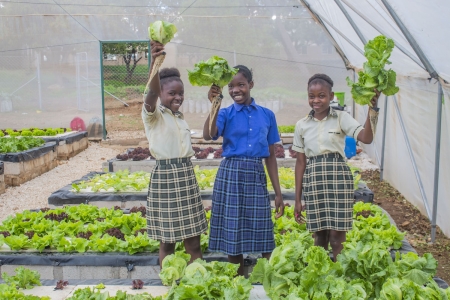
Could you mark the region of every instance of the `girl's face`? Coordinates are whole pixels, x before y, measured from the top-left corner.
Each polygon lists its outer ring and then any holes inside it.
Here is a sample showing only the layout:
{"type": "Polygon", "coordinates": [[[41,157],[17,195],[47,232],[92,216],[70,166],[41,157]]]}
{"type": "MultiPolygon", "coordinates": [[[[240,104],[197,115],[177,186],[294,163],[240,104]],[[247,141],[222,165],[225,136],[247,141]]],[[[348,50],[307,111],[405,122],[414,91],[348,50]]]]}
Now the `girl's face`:
{"type": "Polygon", "coordinates": [[[334,97],[334,92],[332,92],[328,86],[322,84],[316,83],[317,84],[310,85],[308,89],[308,94],[309,104],[315,112],[315,116],[319,115],[320,116],[325,116],[328,112],[329,107],[330,103],[334,97]]]}
{"type": "Polygon", "coordinates": [[[177,112],[182,104],[184,99],[184,87],[183,83],[178,80],[174,80],[164,84],[161,88],[161,97],[160,95],[161,104],[168,108],[173,112],[177,112]]]}
{"type": "Polygon", "coordinates": [[[249,105],[251,102],[250,90],[252,89],[254,84],[253,81],[248,82],[247,78],[241,73],[239,71],[233,78],[231,82],[228,85],[229,94],[234,101],[239,104],[249,105]]]}

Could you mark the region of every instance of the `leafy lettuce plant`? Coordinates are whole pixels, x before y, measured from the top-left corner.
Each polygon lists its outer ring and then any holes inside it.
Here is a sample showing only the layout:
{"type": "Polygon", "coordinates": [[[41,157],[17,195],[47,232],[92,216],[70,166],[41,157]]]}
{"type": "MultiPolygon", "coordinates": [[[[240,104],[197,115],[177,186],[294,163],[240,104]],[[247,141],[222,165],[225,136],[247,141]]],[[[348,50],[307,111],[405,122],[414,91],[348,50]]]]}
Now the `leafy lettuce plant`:
{"type": "Polygon", "coordinates": [[[221,88],[228,84],[231,80],[238,70],[229,66],[227,61],[223,57],[213,56],[206,61],[201,61],[196,64],[195,65],[193,70],[188,70],[188,76],[190,83],[194,86],[207,86],[216,85],[221,88]]]}
{"type": "Polygon", "coordinates": [[[156,21],[153,23],[151,23],[148,29],[149,33],[149,38],[154,41],[156,41],[164,45],[166,44],[173,38],[177,31],[177,29],[175,25],[169,22],[163,21],[156,21]]]}
{"type": "Polygon", "coordinates": [[[30,289],[37,285],[39,286],[41,285],[40,278],[40,274],[36,271],[31,270],[23,267],[19,267],[15,269],[15,273],[17,273],[13,276],[9,276],[6,272],[2,273],[2,278],[7,284],[14,285],[18,288],[29,289],[30,289]]]}
{"type": "Polygon", "coordinates": [[[388,96],[396,94],[400,89],[395,85],[396,81],[396,73],[391,69],[385,71],[385,65],[390,63],[389,58],[394,47],[394,41],[382,35],[380,35],[369,41],[364,48],[365,51],[364,56],[368,59],[363,65],[363,71],[358,72],[358,81],[354,82],[347,77],[347,83],[351,90],[352,96],[356,103],[363,105],[370,105],[370,101],[375,95],[374,88],[388,96]]]}

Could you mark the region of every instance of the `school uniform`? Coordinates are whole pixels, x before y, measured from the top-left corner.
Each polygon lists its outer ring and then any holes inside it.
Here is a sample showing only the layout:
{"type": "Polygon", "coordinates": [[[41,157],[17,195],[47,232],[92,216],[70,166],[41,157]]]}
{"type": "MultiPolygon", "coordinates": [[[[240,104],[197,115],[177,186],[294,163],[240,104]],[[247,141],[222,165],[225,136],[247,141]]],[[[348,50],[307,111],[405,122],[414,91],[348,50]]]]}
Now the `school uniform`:
{"type": "Polygon", "coordinates": [[[314,110],[296,124],[292,149],[307,156],[308,160],[303,179],[303,193],[306,205],[307,223],[308,230],[312,232],[326,230],[347,231],[352,229],[352,223],[354,196],[354,184],[352,174],[344,159],[344,148],[346,135],[353,136],[356,140],[363,127],[346,112],[336,111],[331,108],[328,114],[323,120],[314,119],[314,110]]]}
{"type": "Polygon", "coordinates": [[[267,188],[267,181],[262,159],[269,156],[269,146],[280,140],[274,113],[268,109],[258,106],[252,98],[252,103],[247,106],[234,103],[230,106],[219,110],[217,122],[218,133],[213,139],[223,136],[223,158],[217,173],[212,196],[212,215],[210,221],[209,251],[214,252],[220,252],[230,255],[237,255],[247,253],[265,253],[273,251],[275,247],[269,195],[267,188]]]}
{"type": "Polygon", "coordinates": [[[153,113],[147,111],[143,105],[142,116],[151,154],[156,158],[156,164],[151,174],[147,202],[147,230],[149,238],[166,243],[175,243],[204,233],[207,229],[207,222],[198,185],[190,158],[194,155],[191,143],[191,135],[190,130],[181,112],[174,112],[160,104],[153,113]]]}

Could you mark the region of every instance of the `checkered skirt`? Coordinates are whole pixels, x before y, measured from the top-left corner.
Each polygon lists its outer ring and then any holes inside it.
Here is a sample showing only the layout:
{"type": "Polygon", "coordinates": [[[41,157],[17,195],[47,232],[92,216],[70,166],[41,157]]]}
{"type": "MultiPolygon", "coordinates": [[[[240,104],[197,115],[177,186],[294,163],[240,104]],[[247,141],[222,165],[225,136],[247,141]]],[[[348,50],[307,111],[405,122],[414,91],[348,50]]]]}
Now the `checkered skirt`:
{"type": "Polygon", "coordinates": [[[305,200],[307,217],[307,227],[309,231],[314,232],[324,230],[347,231],[352,229],[352,221],[354,197],[354,186],[352,174],[348,166],[341,155],[337,153],[329,153],[309,158],[303,178],[303,192],[305,200]]]}
{"type": "Polygon", "coordinates": [[[158,160],[155,167],[152,172],[147,201],[147,230],[149,238],[166,243],[175,243],[204,233],[207,229],[207,223],[198,185],[190,158],[173,158],[175,159],[158,160]]]}
{"type": "Polygon", "coordinates": [[[261,158],[233,157],[224,159],[221,163],[215,180],[212,201],[212,215],[210,221],[209,251],[214,252],[221,252],[230,255],[237,255],[247,253],[265,253],[272,252],[275,247],[273,229],[273,223],[271,219],[271,208],[265,173],[261,158]]]}

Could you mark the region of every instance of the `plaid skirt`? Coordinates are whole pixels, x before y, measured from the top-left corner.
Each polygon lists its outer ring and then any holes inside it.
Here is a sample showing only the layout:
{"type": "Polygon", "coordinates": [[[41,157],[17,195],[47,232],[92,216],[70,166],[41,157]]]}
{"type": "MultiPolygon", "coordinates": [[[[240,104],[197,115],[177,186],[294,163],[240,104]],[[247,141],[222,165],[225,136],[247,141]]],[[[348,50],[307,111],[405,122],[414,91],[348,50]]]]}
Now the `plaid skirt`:
{"type": "Polygon", "coordinates": [[[273,230],[274,226],[271,217],[271,208],[265,173],[261,158],[232,157],[223,159],[217,173],[214,185],[212,201],[212,212],[210,223],[209,252],[221,252],[230,255],[237,255],[247,253],[265,253],[272,252],[275,247],[273,230]]]}
{"type": "Polygon", "coordinates": [[[324,230],[347,231],[352,230],[352,223],[354,196],[354,186],[352,174],[348,166],[341,155],[337,153],[329,153],[309,158],[303,178],[303,192],[305,200],[307,217],[307,227],[309,231],[314,232],[324,230]]]}
{"type": "Polygon", "coordinates": [[[175,159],[157,160],[156,165],[152,172],[149,187],[147,202],[147,230],[149,238],[165,243],[175,243],[204,233],[207,229],[207,222],[203,205],[198,185],[190,158],[173,158],[175,159]]]}

